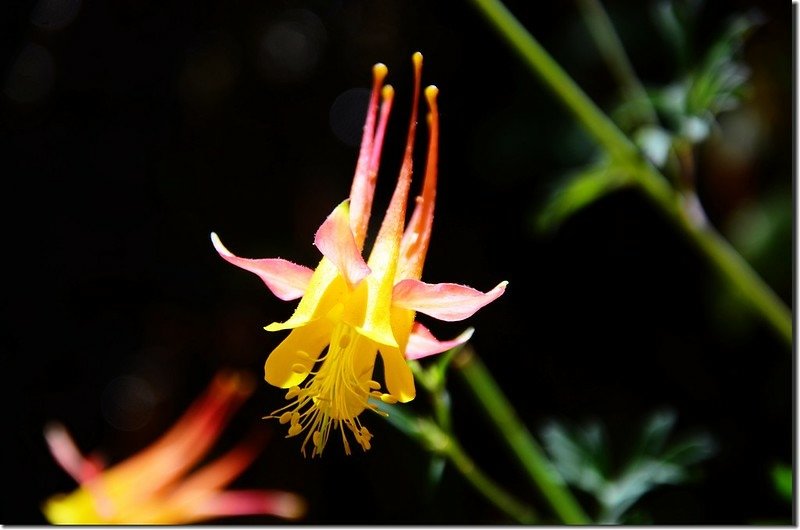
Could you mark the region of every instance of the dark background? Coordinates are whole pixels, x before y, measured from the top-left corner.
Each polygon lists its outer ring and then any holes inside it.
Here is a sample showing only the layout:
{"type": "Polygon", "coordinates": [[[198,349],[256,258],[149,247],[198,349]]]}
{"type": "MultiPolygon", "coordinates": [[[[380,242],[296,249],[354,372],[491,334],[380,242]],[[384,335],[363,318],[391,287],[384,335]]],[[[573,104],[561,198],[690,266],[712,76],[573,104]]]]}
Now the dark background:
{"type": "MultiPolygon", "coordinates": [[[[6,295],[3,372],[6,379],[3,523],[44,524],[38,505],[51,495],[75,486],[50,458],[41,431],[48,420],[63,421],[84,451],[100,449],[112,463],[142,448],[173,422],[219,367],[242,367],[260,378],[265,357],[282,337],[261,330],[266,323],[287,318],[295,304],[277,301],[256,277],[225,264],[213,250],[208,233],[216,230],[232,251],[246,257],[284,257],[313,267],[319,257],[311,239],[320,222],[349,192],[364,104],[366,90],[373,62],[385,62],[397,97],[376,197],[376,213],[385,207],[398,168],[409,108],[412,52],[425,55],[423,82],[440,87],[442,134],[437,216],[424,280],[462,282],[484,290],[508,279],[508,293],[464,323],[429,325],[441,337],[454,337],[468,324],[478,329],[471,342],[534,433],[552,418],[571,424],[600,419],[620,457],[647,414],[664,406],[677,412],[679,433],[708,432],[719,447],[693,483],[658,489],[640,503],[655,523],[744,524],[791,520],[792,508],[775,493],[769,475],[772,465],[794,461],[794,365],[785,345],[728,293],[706,261],[645,198],[632,190],[613,194],[580,212],[551,236],[535,231],[532,220],[561,176],[591,159],[593,146],[566,111],[523,65],[469,2],[44,0],[4,3],[2,32],[4,252],[6,295]]],[[[507,521],[451,469],[433,493],[425,486],[425,452],[375,416],[365,420],[375,435],[372,451],[345,457],[334,442],[322,459],[303,460],[297,439],[286,440],[277,424],[257,419],[280,405],[284,393],[262,382],[221,442],[223,449],[254,423],[273,433],[265,452],[235,485],[287,489],[309,499],[308,523],[502,523],[507,521]]],[[[695,37],[698,52],[719,33],[729,15],[757,7],[767,18],[745,46],[743,60],[752,69],[753,90],[742,107],[755,135],[748,155],[730,160],[737,139],[718,134],[698,151],[698,189],[714,225],[734,240],[740,212],[755,206],[792,220],[792,16],[790,2],[707,1],[695,37]]],[[[507,5],[599,105],[608,108],[619,95],[572,2],[517,2],[507,5]]],[[[546,507],[495,437],[459,378],[451,381],[455,427],[464,445],[491,476],[547,513],[546,507]]],[[[643,84],[663,85],[676,77],[675,60],[652,22],[653,1],[606,2],[643,84]]],[[[793,284],[792,226],[784,222],[768,247],[752,262],[789,305],[793,284]]],[[[280,522],[270,518],[242,518],[243,523],[280,522]]]]}

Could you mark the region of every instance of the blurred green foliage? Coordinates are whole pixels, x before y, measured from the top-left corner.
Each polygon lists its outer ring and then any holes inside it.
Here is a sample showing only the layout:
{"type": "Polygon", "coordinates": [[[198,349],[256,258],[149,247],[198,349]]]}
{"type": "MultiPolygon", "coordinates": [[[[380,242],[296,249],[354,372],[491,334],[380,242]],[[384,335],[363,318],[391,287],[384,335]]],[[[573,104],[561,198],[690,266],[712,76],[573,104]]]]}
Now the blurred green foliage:
{"type": "Polygon", "coordinates": [[[658,411],[648,418],[641,429],[634,450],[620,465],[615,465],[610,446],[602,424],[594,420],[581,427],[570,428],[554,421],[547,425],[542,431],[542,439],[554,465],[567,483],[589,494],[600,508],[595,520],[601,524],[615,524],[631,522],[627,517],[632,507],[647,493],[661,486],[679,484],[690,480],[694,475],[694,465],[714,455],[716,445],[708,434],[697,434],[672,441],[668,441],[676,423],[676,414],[671,411],[658,411]]]}
{"type": "MultiPolygon", "coordinates": [[[[610,112],[611,117],[634,142],[647,159],[671,178],[678,189],[694,186],[693,164],[686,162],[692,147],[706,141],[717,126],[717,118],[721,113],[736,109],[748,91],[749,70],[740,59],[742,48],[746,40],[764,19],[756,9],[734,17],[703,54],[693,51],[693,30],[703,2],[668,0],[657,3],[653,13],[656,24],[662,31],[664,40],[673,46],[678,66],[674,81],[658,87],[648,87],[645,91],[621,90],[622,99],[610,112]]],[[[554,231],[566,218],[611,192],[631,182],[623,169],[603,160],[571,173],[560,181],[536,217],[533,225],[542,232],[554,231]]],[[[605,53],[611,71],[626,71],[615,65],[629,63],[624,51],[620,46],[605,53]]],[[[638,79],[626,78],[620,73],[619,84],[640,86],[638,79]]],[[[594,31],[599,47],[603,45],[602,32],[594,31]]],[[[606,28],[609,32],[615,31],[609,24],[606,28]]]]}
{"type": "Polygon", "coordinates": [[[776,464],[771,471],[772,478],[775,489],[782,498],[789,503],[793,503],[793,473],[790,466],[783,464],[776,464]]]}

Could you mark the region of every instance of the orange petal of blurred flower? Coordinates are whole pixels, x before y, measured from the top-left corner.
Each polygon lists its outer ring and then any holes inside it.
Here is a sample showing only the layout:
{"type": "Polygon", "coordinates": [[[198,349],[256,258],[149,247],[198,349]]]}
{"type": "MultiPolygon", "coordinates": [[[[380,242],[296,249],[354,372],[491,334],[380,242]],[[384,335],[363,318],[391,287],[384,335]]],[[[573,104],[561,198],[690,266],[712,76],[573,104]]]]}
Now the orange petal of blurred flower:
{"type": "Polygon", "coordinates": [[[263,436],[254,435],[212,462],[198,468],[197,464],[205,457],[238,407],[250,396],[254,388],[253,380],[246,374],[235,372],[219,372],[206,390],[168,431],[147,448],[117,464],[105,469],[95,460],[83,456],[64,427],[58,424],[47,425],[45,436],[54,458],[79,483],[80,487],[71,493],[54,495],[43,504],[43,512],[50,522],[57,524],[184,524],[231,515],[270,515],[290,519],[302,517],[305,512],[305,501],[295,494],[279,491],[224,490],[226,486],[240,475],[252,462],[263,445],[263,436]]]}

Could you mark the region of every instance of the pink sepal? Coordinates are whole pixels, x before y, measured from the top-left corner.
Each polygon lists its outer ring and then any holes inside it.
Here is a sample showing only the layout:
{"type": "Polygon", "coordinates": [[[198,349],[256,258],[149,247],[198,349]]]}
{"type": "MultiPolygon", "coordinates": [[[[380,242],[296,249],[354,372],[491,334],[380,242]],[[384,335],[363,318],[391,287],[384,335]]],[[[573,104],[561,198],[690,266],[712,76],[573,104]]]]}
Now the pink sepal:
{"type": "Polygon", "coordinates": [[[280,299],[286,301],[297,299],[303,295],[310,281],[313,271],[307,267],[280,258],[260,259],[249,259],[236,256],[223,245],[216,233],[211,232],[211,240],[216,250],[223,259],[236,266],[253,273],[260,277],[273,294],[280,299]]]}
{"type": "Polygon", "coordinates": [[[51,423],[45,429],[44,435],[51,453],[58,464],[75,480],[80,484],[86,483],[101,473],[103,469],[102,462],[96,456],[87,458],[83,456],[65,427],[59,423],[51,423]]]}
{"type": "Polygon", "coordinates": [[[424,326],[418,322],[415,322],[405,351],[405,357],[410,360],[414,360],[441,353],[448,350],[465,343],[470,339],[474,332],[474,328],[469,328],[453,340],[440,341],[434,337],[430,331],[424,326]]]}
{"type": "Polygon", "coordinates": [[[470,317],[479,309],[495,300],[504,293],[507,282],[502,282],[489,292],[485,293],[467,286],[451,283],[429,284],[415,279],[406,279],[399,282],[394,286],[392,302],[395,306],[420,312],[443,321],[458,321],[470,317]]]}
{"type": "Polygon", "coordinates": [[[212,518],[241,515],[271,515],[291,519],[296,519],[303,516],[306,511],[305,501],[297,495],[281,491],[267,490],[231,490],[217,493],[194,507],[194,515],[199,518],[212,518]]]}
{"type": "Polygon", "coordinates": [[[326,219],[316,233],[314,243],[321,253],[335,265],[351,289],[359,283],[371,272],[369,267],[363,258],[354,238],[353,232],[351,228],[348,201],[341,202],[326,219]]]}

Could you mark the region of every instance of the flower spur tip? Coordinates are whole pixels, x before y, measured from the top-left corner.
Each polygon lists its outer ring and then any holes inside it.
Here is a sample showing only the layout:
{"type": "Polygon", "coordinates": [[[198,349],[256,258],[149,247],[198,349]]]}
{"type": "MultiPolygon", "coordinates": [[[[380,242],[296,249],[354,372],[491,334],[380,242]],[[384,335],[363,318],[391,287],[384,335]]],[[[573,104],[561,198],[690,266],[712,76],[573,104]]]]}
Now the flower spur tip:
{"type": "Polygon", "coordinates": [[[427,100],[431,105],[439,93],[438,87],[434,85],[430,85],[426,87],[424,92],[427,100]]]}
{"type": "Polygon", "coordinates": [[[228,256],[233,256],[233,254],[224,246],[216,232],[211,231],[210,236],[211,240],[214,247],[218,253],[228,256]]]}
{"type": "Polygon", "coordinates": [[[385,78],[388,73],[388,68],[385,64],[381,63],[376,63],[373,67],[373,75],[376,80],[380,82],[385,78]]]}

